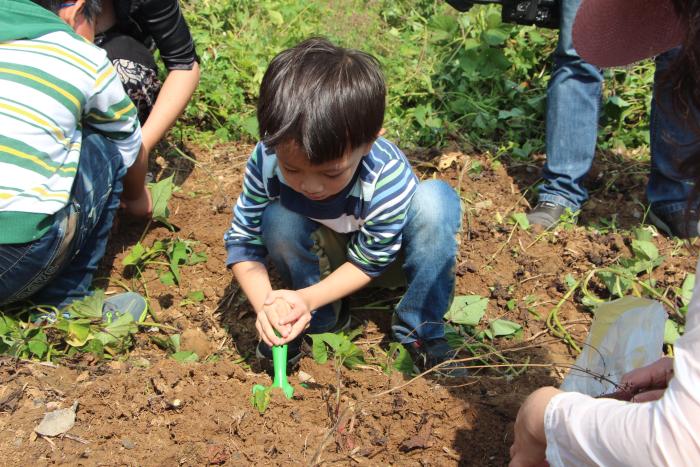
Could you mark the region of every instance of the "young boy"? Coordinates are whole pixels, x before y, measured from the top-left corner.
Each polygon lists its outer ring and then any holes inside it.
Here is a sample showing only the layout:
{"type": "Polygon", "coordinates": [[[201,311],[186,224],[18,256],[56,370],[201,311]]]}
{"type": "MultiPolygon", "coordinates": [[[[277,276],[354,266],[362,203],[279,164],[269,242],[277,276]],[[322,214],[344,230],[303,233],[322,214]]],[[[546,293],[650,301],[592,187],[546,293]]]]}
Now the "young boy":
{"type": "MultiPolygon", "coordinates": [[[[256,326],[262,340],[257,349],[258,356],[270,358],[270,346],[289,343],[289,361],[297,360],[303,334],[328,332],[349,324],[349,314],[340,318],[332,304],[368,285],[396,261],[402,261],[408,289],[395,310],[393,338],[409,346],[421,367],[431,367],[455,356],[444,337],[443,316],[451,302],[455,281],[454,269],[461,215],[459,197],[446,183],[435,180],[419,183],[402,151],[380,136],[385,108],[385,84],[378,62],[369,54],[336,46],[324,39],[312,38],[275,56],[263,77],[258,104],[258,119],[261,139],[248,162],[242,192],[234,208],[233,224],[225,235],[227,262],[257,313],[256,326]],[[320,252],[330,237],[346,242],[346,260],[322,280],[320,252]],[[272,290],[265,263],[268,255],[291,290],[272,290]],[[289,305],[289,312],[280,312],[275,300],[281,298],[289,305]]],[[[444,373],[463,374],[455,364],[444,373]]]]}
{"type": "MultiPolygon", "coordinates": [[[[93,275],[104,252],[115,213],[121,202],[128,213],[143,216],[150,214],[151,200],[144,183],[147,159],[142,147],[140,126],[134,109],[104,52],[80,38],[55,14],[60,6],[58,0],[0,0],[0,306],[28,299],[39,305],[51,305],[60,309],[88,295],[93,275]]],[[[140,295],[128,293],[110,297],[105,305],[103,312],[127,312],[140,318],[147,305],[140,295]]]]}

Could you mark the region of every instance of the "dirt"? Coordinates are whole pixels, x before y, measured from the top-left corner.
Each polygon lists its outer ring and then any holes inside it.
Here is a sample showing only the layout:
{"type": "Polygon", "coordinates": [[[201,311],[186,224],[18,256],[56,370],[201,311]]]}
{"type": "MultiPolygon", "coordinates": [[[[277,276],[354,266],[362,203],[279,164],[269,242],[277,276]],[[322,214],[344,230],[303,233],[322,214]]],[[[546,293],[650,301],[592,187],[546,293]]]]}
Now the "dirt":
{"type": "MultiPolygon", "coordinates": [[[[6,465],[193,465],[287,464],[444,465],[506,465],[516,411],[529,392],[543,385],[559,383],[564,373],[556,367],[530,367],[514,376],[497,367],[473,371],[474,376],[458,382],[428,378],[411,379],[371,363],[352,370],[303,358],[300,367],[306,383],[303,387],[296,373],[289,377],[297,392],[291,401],[274,392],[268,409],[262,415],[250,405],[252,385],[272,382],[253,359],[256,336],[252,311],[225,268],[222,236],[230,221],[230,209],[239,192],[245,160],[252,147],[235,145],[212,148],[183,147],[196,164],[165,149],[151,164],[157,180],[174,172],[180,189],[173,195],[170,220],[179,231],[151,224],[143,242],[148,246],[156,239],[176,237],[198,241],[194,250],[207,253],[207,262],[183,267],[180,287],[161,285],[156,266],[147,270],[142,284],[123,268],[121,261],[143,232],[144,224],[122,220],[109,246],[100,276],[111,278],[111,290],[118,291],[118,280],[148,294],[157,320],[182,330],[181,345],[198,353],[201,362],[179,364],[153,343],[154,329],[140,333],[133,351],[123,359],[101,362],[84,356],[55,365],[0,359],[0,456],[6,465]],[[75,426],[63,437],[39,438],[32,432],[46,412],[70,406],[79,400],[75,426]],[[204,302],[185,300],[191,291],[203,291],[204,302]]],[[[484,156],[466,156],[455,150],[409,153],[421,178],[438,176],[459,189],[466,203],[455,293],[489,296],[487,319],[506,318],[524,325],[522,337],[492,343],[510,364],[569,362],[575,357],[570,348],[547,332],[543,319],[566,292],[565,274],[576,276],[630,254],[625,236],[615,230],[636,228],[644,214],[641,205],[647,165],[622,156],[599,156],[589,182],[594,197],[582,213],[579,226],[546,234],[520,231],[498,220],[526,210],[542,163],[495,162],[484,156]],[[615,214],[614,225],[602,233],[594,227],[615,214]],[[476,161],[484,170],[466,170],[476,161]]],[[[354,325],[365,327],[357,342],[367,355],[381,359],[380,349],[387,349],[390,312],[363,309],[363,305],[399,295],[399,291],[366,291],[352,298],[354,325]]],[[[694,269],[694,254],[676,242],[657,236],[655,241],[666,260],[654,274],[662,286],[679,286],[686,272],[694,269]]],[[[563,304],[559,317],[574,338],[583,341],[591,318],[576,296],[563,304]]]]}

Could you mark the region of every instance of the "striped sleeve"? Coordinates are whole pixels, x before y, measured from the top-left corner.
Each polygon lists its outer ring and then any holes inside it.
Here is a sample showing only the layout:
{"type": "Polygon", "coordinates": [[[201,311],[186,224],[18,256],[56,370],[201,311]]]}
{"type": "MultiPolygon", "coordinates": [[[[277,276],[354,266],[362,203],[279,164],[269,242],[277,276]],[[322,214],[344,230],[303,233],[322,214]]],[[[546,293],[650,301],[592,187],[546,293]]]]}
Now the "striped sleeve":
{"type": "Polygon", "coordinates": [[[248,160],[243,181],[243,189],[233,209],[233,218],[231,226],[224,236],[224,240],[227,251],[227,258],[226,263],[227,267],[239,262],[248,261],[264,262],[267,255],[262,236],[262,218],[263,212],[271,200],[267,192],[264,181],[263,169],[264,146],[259,143],[248,160]]]}
{"type": "MultiPolygon", "coordinates": [[[[409,164],[403,156],[398,152],[397,157],[392,157],[380,173],[365,221],[360,229],[352,238],[348,244],[348,260],[372,278],[378,276],[393,262],[401,248],[402,240],[402,232],[406,223],[407,215],[411,200],[416,190],[417,180],[409,164]]],[[[386,145],[382,150],[399,151],[395,146],[386,145]]]]}
{"type": "Polygon", "coordinates": [[[93,91],[88,99],[85,110],[84,124],[93,128],[114,142],[121,154],[126,166],[131,166],[136,159],[141,146],[141,131],[136,109],[132,102],[125,92],[121,82],[118,78],[114,69],[105,56],[104,62],[97,71],[93,91]]]}

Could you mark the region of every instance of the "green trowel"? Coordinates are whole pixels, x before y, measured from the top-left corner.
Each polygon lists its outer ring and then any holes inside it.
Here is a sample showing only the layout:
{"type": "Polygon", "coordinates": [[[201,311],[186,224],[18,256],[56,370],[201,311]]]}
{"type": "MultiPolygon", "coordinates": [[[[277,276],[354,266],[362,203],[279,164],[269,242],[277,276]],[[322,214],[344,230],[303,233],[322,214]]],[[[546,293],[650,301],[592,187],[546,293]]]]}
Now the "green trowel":
{"type": "MultiPolygon", "coordinates": [[[[294,387],[288,382],[286,369],[287,365],[287,354],[288,348],[287,344],[279,346],[273,346],[272,348],[274,375],[273,383],[272,383],[271,388],[281,388],[283,392],[288,399],[293,397],[294,391],[294,387]]],[[[264,391],[268,388],[257,383],[252,389],[253,396],[260,391],[264,391]]]]}

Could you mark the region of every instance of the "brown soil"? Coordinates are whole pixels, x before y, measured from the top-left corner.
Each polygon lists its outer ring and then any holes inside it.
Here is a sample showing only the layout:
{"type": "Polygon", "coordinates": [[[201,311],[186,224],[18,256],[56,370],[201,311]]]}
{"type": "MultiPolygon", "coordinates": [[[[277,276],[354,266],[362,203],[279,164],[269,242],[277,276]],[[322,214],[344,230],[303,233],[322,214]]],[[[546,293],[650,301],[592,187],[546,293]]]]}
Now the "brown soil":
{"type": "MultiPolygon", "coordinates": [[[[529,368],[518,376],[508,376],[499,368],[477,371],[465,383],[421,378],[411,381],[395,372],[387,376],[377,364],[338,372],[332,364],[319,365],[306,356],[300,368],[314,379],[302,388],[297,375],[289,377],[297,392],[291,401],[274,393],[268,410],[262,415],[250,405],[251,386],[271,382],[251,357],[257,338],[250,308],[225,268],[222,235],[230,221],[230,208],[239,191],[243,169],[250,147],[227,146],[210,149],[189,148],[196,165],[174,155],[152,161],[158,178],[174,172],[180,188],[171,201],[171,220],[180,230],[174,233],[161,226],[151,226],[143,243],[172,236],[199,241],[195,249],[206,252],[209,261],[182,269],[182,284],[178,287],[161,285],[156,267],[145,271],[145,288],[120,265],[123,257],[142,234],[144,225],[122,221],[110,244],[102,274],[148,292],[157,319],[182,330],[182,346],[196,351],[205,363],[178,363],[153,344],[150,331],[140,334],[132,353],[121,361],[101,362],[84,357],[55,366],[7,359],[0,361],[0,456],[6,465],[196,465],[289,464],[506,465],[512,426],[520,401],[538,386],[559,383],[564,372],[556,368],[529,368]],[[32,432],[47,411],[69,406],[78,399],[77,422],[64,438],[37,438],[32,432]],[[205,293],[203,303],[181,303],[192,290],[205,293]]],[[[439,176],[460,189],[466,205],[458,269],[457,294],[477,294],[490,297],[487,317],[515,320],[525,326],[521,339],[495,341],[498,350],[528,348],[504,354],[510,362],[570,362],[574,356],[564,343],[547,333],[542,319],[567,291],[564,279],[568,272],[575,277],[630,253],[623,233],[594,231],[593,226],[616,213],[616,228],[631,229],[640,223],[646,165],[621,157],[599,157],[589,184],[595,191],[577,227],[543,235],[515,230],[512,225],[498,221],[527,208],[531,185],[536,181],[540,165],[509,162],[491,163],[488,158],[447,152],[410,154],[421,177],[439,176]],[[480,174],[461,169],[476,160],[484,167],[480,174]],[[507,306],[512,298],[518,306],[507,306]]],[[[355,324],[366,326],[358,341],[368,356],[380,356],[379,348],[387,349],[388,312],[360,310],[365,304],[398,295],[399,291],[368,292],[353,297],[355,324]]],[[[655,274],[661,286],[678,286],[694,265],[693,255],[677,243],[658,236],[655,240],[666,260],[655,274]]],[[[559,317],[575,339],[584,339],[590,317],[577,297],[563,306],[559,317]]]]}

